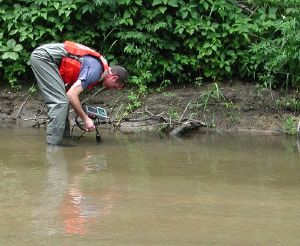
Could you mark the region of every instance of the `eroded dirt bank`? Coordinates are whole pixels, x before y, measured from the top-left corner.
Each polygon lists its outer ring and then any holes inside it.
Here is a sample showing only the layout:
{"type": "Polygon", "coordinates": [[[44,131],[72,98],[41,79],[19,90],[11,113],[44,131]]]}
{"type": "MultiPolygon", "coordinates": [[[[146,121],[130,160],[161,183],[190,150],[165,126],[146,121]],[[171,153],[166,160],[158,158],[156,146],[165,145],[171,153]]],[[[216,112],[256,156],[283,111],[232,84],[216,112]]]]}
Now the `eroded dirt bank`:
{"type": "MultiPolygon", "coordinates": [[[[300,102],[300,95],[296,94],[257,88],[254,84],[217,84],[213,83],[200,86],[175,86],[158,90],[153,89],[146,95],[132,101],[128,97],[129,90],[117,91],[102,91],[94,97],[92,91],[81,96],[89,104],[106,108],[110,116],[110,123],[105,125],[123,131],[158,131],[169,132],[187,122],[194,122],[197,129],[204,130],[208,129],[229,132],[253,132],[261,134],[281,134],[296,126],[300,118],[300,102]],[[136,104],[141,104],[129,113],[127,108],[132,108],[136,104]]],[[[38,91],[30,94],[27,87],[18,92],[8,88],[2,88],[0,95],[1,104],[0,109],[1,126],[44,127],[46,120],[46,108],[38,91]]],[[[69,114],[73,119],[73,111],[69,114]]]]}

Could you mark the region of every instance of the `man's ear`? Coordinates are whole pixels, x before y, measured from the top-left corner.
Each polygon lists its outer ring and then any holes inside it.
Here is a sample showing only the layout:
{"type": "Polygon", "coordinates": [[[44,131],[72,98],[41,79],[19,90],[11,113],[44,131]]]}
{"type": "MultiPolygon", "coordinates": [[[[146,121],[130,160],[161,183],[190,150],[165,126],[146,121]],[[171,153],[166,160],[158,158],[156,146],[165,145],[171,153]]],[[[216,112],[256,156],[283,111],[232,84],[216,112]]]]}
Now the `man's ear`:
{"type": "Polygon", "coordinates": [[[119,76],[114,74],[115,75],[112,75],[114,79],[118,80],[119,78],[119,76]]]}

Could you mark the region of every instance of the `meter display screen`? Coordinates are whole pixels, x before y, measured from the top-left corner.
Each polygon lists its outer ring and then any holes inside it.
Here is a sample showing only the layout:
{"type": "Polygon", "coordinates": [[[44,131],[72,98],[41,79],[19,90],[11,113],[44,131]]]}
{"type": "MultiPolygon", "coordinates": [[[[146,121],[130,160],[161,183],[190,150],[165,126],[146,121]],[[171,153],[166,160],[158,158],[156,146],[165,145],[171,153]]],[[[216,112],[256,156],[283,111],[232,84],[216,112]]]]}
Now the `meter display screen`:
{"type": "Polygon", "coordinates": [[[86,112],[89,114],[91,114],[100,119],[103,118],[101,119],[105,118],[108,118],[106,110],[104,108],[98,107],[86,106],[86,112]]]}
{"type": "Polygon", "coordinates": [[[86,107],[87,111],[87,112],[96,114],[97,112],[97,108],[89,106],[86,107]]]}

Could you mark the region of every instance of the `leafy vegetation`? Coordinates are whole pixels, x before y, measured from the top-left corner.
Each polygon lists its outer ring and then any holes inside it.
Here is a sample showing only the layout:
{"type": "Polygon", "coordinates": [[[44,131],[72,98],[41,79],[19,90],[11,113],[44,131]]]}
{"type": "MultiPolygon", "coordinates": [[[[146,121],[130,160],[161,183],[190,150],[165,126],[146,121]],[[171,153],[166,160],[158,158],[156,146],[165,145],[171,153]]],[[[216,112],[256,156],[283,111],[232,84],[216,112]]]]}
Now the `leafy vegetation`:
{"type": "Polygon", "coordinates": [[[258,80],[265,87],[299,87],[300,70],[298,68],[300,53],[299,49],[300,39],[300,2],[296,0],[248,0],[244,1],[230,0],[205,0],[201,1],[169,0],[91,0],[0,0],[0,78],[4,83],[8,83],[12,86],[18,86],[20,81],[32,76],[28,62],[30,54],[38,45],[50,42],[61,42],[65,40],[71,40],[82,43],[101,51],[111,63],[118,63],[127,67],[131,75],[130,82],[138,87],[138,93],[143,93],[151,83],[161,87],[171,83],[184,83],[188,82],[198,84],[205,80],[214,80],[235,77],[258,80]]]}
{"type": "Polygon", "coordinates": [[[295,118],[296,117],[290,116],[283,122],[283,126],[282,126],[284,133],[288,134],[289,135],[296,135],[297,131],[297,127],[296,125],[295,118]]]}
{"type": "Polygon", "coordinates": [[[207,109],[208,104],[211,100],[219,102],[222,101],[226,104],[225,105],[226,109],[229,105],[226,99],[223,94],[221,89],[219,87],[218,83],[213,83],[209,89],[200,96],[198,103],[198,107],[203,109],[205,112],[207,109]]]}

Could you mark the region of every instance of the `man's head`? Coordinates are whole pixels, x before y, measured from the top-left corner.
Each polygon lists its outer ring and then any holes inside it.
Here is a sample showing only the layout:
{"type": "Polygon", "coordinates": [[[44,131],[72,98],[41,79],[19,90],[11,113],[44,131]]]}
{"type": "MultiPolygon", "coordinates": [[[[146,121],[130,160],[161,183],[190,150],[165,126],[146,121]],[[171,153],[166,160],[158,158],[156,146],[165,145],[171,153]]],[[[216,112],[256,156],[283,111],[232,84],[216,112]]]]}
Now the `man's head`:
{"type": "Polygon", "coordinates": [[[103,79],[103,86],[108,89],[115,89],[119,90],[122,89],[127,81],[128,77],[128,73],[126,69],[124,67],[116,65],[117,66],[114,66],[110,67],[110,70],[108,74],[107,73],[103,79]]]}

